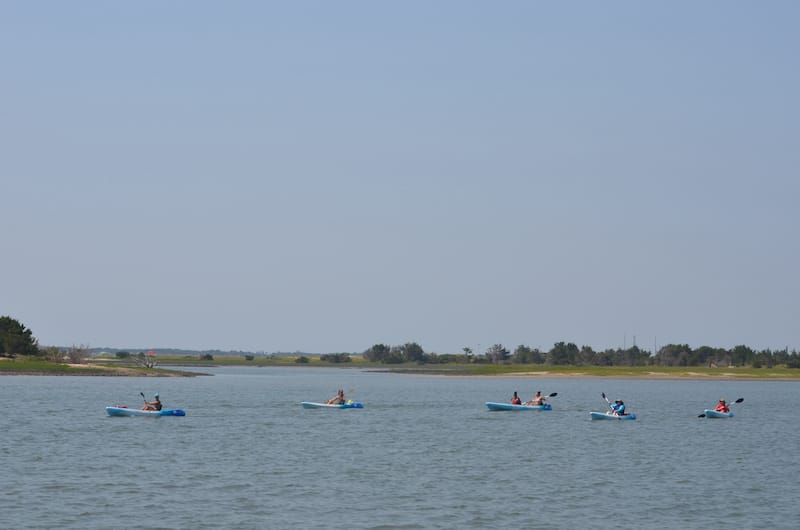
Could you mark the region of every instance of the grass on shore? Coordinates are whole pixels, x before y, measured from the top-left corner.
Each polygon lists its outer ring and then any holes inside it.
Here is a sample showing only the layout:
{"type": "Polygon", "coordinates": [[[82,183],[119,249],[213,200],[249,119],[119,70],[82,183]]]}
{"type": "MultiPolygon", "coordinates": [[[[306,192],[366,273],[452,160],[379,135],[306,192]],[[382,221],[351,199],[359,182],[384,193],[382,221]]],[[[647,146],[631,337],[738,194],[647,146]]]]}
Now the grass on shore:
{"type": "Polygon", "coordinates": [[[70,375],[77,375],[94,374],[101,375],[107,371],[103,367],[75,367],[64,364],[50,362],[42,360],[22,358],[20,359],[11,359],[0,362],[0,373],[46,373],[70,375]]]}
{"type": "Polygon", "coordinates": [[[739,367],[735,368],[681,367],[660,367],[656,366],[634,367],[619,366],[613,367],[589,366],[502,365],[459,365],[451,367],[434,365],[435,366],[405,367],[394,370],[409,373],[452,375],[497,376],[567,376],[655,378],[738,379],[793,379],[800,380],[800,370],[782,367],[766,368],[739,367]]]}
{"type": "Polygon", "coordinates": [[[14,359],[3,358],[0,362],[0,375],[83,375],[106,376],[155,376],[198,375],[185,372],[179,372],[157,368],[153,369],[137,366],[115,366],[99,362],[78,366],[61,363],[57,363],[35,358],[21,357],[14,359]]]}

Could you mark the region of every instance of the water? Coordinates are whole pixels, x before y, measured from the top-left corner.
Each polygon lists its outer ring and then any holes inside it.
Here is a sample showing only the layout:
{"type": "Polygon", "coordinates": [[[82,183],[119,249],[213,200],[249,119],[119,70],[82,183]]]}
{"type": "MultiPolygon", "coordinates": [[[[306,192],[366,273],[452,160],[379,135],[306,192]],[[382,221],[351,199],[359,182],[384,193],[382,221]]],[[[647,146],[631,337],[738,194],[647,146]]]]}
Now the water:
{"type": "Polygon", "coordinates": [[[800,384],[791,382],[480,378],[410,376],[337,369],[291,368],[217,368],[209,378],[0,377],[0,396],[8,406],[0,417],[0,528],[9,528],[561,528],[795,528],[800,520],[796,483],[800,472],[800,425],[794,407],[800,400],[800,384]],[[185,408],[186,418],[110,418],[102,408],[110,404],[140,405],[140,391],[149,396],[159,391],[166,407],[185,408]],[[537,390],[556,393],[553,412],[488,412],[484,401],[508,401],[515,390],[526,400],[537,390]],[[591,421],[587,411],[607,409],[599,394],[622,398],[639,419],[631,422],[591,421]],[[299,404],[303,400],[323,401],[339,388],[366,405],[362,410],[304,410],[299,404]],[[733,420],[697,419],[697,415],[723,395],[730,401],[744,396],[733,420]]]}

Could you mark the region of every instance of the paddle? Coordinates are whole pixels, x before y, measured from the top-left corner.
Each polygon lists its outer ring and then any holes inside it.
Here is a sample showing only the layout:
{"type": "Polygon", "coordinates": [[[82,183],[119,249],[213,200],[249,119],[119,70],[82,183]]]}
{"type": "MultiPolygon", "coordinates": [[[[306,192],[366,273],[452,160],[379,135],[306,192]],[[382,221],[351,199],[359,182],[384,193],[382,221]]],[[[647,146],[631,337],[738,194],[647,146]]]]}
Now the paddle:
{"type": "MultiPolygon", "coordinates": [[[[732,404],[736,404],[741,403],[744,401],[744,398],[738,398],[737,400],[732,403],[732,404]]],[[[705,415],[707,414],[703,413],[699,415],[698,414],[698,418],[703,418],[707,416],[705,415]]]]}
{"type": "Polygon", "coordinates": [[[145,396],[142,391],[141,393],[140,391],[140,394],[142,397],[145,404],[147,404],[147,401],[145,396]]]}

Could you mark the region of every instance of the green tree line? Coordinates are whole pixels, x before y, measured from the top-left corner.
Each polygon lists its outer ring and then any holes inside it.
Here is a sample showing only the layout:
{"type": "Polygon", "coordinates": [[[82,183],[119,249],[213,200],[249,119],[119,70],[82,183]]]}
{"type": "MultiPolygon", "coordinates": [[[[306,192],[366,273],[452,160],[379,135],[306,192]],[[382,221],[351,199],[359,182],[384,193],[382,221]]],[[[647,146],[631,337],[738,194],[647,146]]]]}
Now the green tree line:
{"type": "MultiPolygon", "coordinates": [[[[460,363],[527,364],[579,366],[662,366],[666,367],[707,366],[725,367],[732,366],[770,367],[780,365],[792,368],[800,368],[800,356],[796,350],[755,350],[742,344],[729,349],[704,346],[693,348],[687,344],[667,344],[654,353],[641,349],[636,346],[598,351],[589,346],[578,346],[571,342],[557,342],[547,351],[520,345],[512,352],[499,343],[491,346],[482,354],[476,354],[467,346],[458,354],[427,353],[416,341],[399,345],[375,344],[361,354],[366,361],[391,364],[406,363],[434,364],[455,362],[460,363]]],[[[12,357],[16,355],[51,356],[57,354],[60,359],[61,355],[55,348],[41,349],[31,330],[10,316],[0,316],[0,356],[12,357]]],[[[325,354],[321,360],[333,363],[351,362],[351,358],[346,354],[325,354]]],[[[77,352],[85,356],[86,347],[73,348],[77,352]]]]}
{"type": "Polygon", "coordinates": [[[557,342],[547,352],[521,344],[512,352],[500,344],[494,344],[481,355],[474,354],[471,348],[465,347],[462,354],[447,354],[427,353],[416,343],[407,343],[400,346],[389,346],[385,344],[376,344],[362,353],[365,360],[390,364],[408,362],[428,364],[456,362],[461,363],[526,364],[572,366],[648,366],[671,367],[696,366],[721,367],[737,366],[768,367],[783,365],[790,368],[800,368],[800,354],[795,350],[755,350],[742,344],[729,349],[704,346],[693,348],[686,344],[667,344],[654,353],[642,349],[637,346],[596,351],[591,346],[578,346],[571,342],[557,342]]]}

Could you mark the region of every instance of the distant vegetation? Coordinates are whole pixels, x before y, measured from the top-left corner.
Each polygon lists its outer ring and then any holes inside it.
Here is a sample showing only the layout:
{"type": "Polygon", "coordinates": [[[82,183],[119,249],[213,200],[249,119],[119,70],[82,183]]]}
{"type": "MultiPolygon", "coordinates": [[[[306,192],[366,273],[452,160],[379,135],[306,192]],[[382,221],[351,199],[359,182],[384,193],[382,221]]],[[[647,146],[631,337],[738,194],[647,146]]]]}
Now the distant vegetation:
{"type": "MultiPolygon", "coordinates": [[[[800,354],[795,350],[755,350],[743,344],[730,349],[705,346],[693,348],[686,344],[667,344],[654,353],[636,347],[611,349],[596,351],[590,346],[579,346],[570,342],[559,342],[546,352],[520,344],[512,352],[501,344],[495,344],[479,354],[468,347],[463,348],[461,353],[427,353],[416,341],[399,345],[375,344],[360,355],[365,362],[381,364],[444,364],[449,363],[499,365],[509,366],[520,365],[607,367],[749,367],[756,368],[782,366],[789,368],[800,368],[800,354]]],[[[155,365],[155,357],[142,352],[132,353],[126,350],[92,349],[85,345],[62,348],[54,347],[40,348],[30,329],[9,316],[1,316],[0,321],[0,357],[13,357],[20,355],[52,362],[78,364],[99,353],[115,356],[117,360],[128,361],[151,368],[155,365]]],[[[200,352],[174,349],[159,349],[159,355],[182,354],[188,359],[190,354],[196,354],[194,358],[205,362],[214,361],[216,355],[226,358],[236,355],[252,362],[256,357],[252,352],[225,352],[214,350],[200,352]]],[[[353,360],[350,353],[333,353],[318,355],[320,361],[333,364],[349,363],[353,360]]],[[[315,355],[297,352],[291,355],[295,363],[306,364],[315,355]]],[[[266,354],[261,352],[258,358],[277,358],[276,354],[266,354]]]]}
{"type": "Polygon", "coordinates": [[[334,354],[324,354],[320,356],[320,360],[325,362],[334,363],[345,363],[352,362],[352,359],[349,354],[345,353],[336,353],[334,354]]]}
{"type": "Polygon", "coordinates": [[[383,344],[376,344],[363,353],[364,360],[388,364],[409,363],[425,364],[468,363],[506,365],[592,366],[601,367],[623,366],[628,367],[678,367],[697,366],[714,367],[747,366],[757,368],[781,365],[791,368],[800,368],[800,356],[796,350],[766,350],[756,351],[743,345],[729,349],[704,346],[693,348],[686,344],[669,344],[662,347],[654,354],[634,346],[626,349],[610,349],[595,351],[589,346],[579,347],[573,343],[557,342],[548,352],[522,345],[511,352],[501,344],[494,344],[481,355],[474,354],[471,348],[465,347],[462,354],[445,354],[427,353],[416,343],[407,343],[400,346],[390,346],[383,344]]]}

